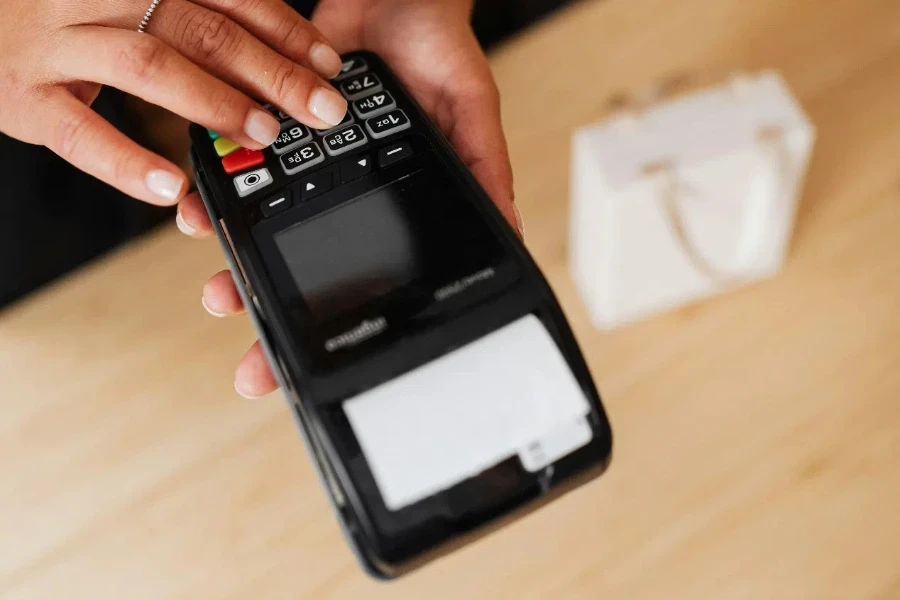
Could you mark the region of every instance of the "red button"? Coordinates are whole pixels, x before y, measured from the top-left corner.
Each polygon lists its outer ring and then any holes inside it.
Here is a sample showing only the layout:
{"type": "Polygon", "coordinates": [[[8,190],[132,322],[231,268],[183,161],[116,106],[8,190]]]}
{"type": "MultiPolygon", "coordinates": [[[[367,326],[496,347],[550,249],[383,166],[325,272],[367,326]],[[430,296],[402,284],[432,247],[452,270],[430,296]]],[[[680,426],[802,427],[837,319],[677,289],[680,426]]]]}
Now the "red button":
{"type": "Polygon", "coordinates": [[[243,148],[230,154],[222,159],[222,164],[227,174],[231,174],[245,170],[259,165],[264,162],[264,155],[262,151],[243,148]]]}

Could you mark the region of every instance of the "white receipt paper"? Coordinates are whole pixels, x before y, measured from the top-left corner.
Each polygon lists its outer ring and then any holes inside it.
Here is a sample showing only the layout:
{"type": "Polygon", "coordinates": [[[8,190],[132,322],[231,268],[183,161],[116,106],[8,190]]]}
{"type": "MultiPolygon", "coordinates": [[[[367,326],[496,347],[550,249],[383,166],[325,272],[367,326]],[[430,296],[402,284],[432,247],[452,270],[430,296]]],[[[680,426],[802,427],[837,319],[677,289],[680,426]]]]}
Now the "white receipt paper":
{"type": "Polygon", "coordinates": [[[592,436],[585,417],[590,411],[589,404],[557,346],[538,318],[531,314],[396,379],[343,402],[343,407],[388,509],[397,510],[446,489],[517,454],[530,472],[542,467],[526,449],[550,441],[546,454],[553,461],[588,443],[592,436]]]}

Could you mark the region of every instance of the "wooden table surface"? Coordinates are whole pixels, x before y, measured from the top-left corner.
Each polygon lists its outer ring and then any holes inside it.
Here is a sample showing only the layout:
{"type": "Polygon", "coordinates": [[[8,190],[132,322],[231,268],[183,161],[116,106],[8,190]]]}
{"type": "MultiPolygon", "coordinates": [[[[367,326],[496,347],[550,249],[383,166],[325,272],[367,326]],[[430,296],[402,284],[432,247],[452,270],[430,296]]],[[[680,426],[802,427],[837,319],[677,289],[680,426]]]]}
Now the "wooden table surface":
{"type": "Polygon", "coordinates": [[[232,369],[253,335],[245,320],[217,321],[204,314],[198,298],[204,278],[225,264],[215,243],[190,242],[171,228],[123,250],[0,316],[0,473],[0,597],[21,599],[470,598],[900,599],[900,93],[900,4],[895,0],[610,0],[580,4],[500,49],[493,61],[501,91],[529,245],[560,295],[605,398],[616,435],[616,454],[608,475],[580,491],[392,585],[376,583],[363,576],[346,547],[282,401],[276,396],[255,402],[238,399],[232,388],[232,369]],[[821,131],[788,265],[775,279],[607,335],[592,331],[565,268],[568,147],[572,127],[598,119],[611,94],[643,89],[659,78],[686,73],[704,80],[732,69],[780,68],[821,131]]]}

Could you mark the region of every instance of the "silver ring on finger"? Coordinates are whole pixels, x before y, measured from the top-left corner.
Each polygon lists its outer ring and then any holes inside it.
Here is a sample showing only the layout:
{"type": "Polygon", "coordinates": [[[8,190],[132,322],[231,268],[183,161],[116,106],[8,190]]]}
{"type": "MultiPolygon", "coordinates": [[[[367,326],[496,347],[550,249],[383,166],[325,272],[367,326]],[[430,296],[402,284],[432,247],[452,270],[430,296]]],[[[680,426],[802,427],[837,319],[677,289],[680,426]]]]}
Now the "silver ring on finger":
{"type": "Polygon", "coordinates": [[[162,0],[152,0],[151,4],[147,10],[139,26],[137,31],[140,33],[145,33],[148,25],[151,19],[154,12],[162,0]]]}

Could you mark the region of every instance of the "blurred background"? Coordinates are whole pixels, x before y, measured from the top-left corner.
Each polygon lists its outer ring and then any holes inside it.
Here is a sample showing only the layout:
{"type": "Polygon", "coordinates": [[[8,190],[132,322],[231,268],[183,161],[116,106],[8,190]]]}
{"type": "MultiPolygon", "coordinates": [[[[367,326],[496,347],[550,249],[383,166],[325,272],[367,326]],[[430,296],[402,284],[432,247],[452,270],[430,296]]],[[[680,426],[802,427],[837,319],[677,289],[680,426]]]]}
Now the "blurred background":
{"type": "MultiPolygon", "coordinates": [[[[0,163],[0,356],[0,598],[30,598],[431,598],[616,598],[893,600],[900,598],[900,262],[900,108],[900,4],[895,0],[583,0],[578,2],[481,0],[475,20],[498,82],[528,245],[564,306],[606,403],[617,441],[612,466],[604,478],[396,583],[376,584],[362,574],[345,544],[285,407],[276,396],[253,403],[237,399],[232,387],[233,367],[254,336],[247,322],[209,319],[199,304],[200,286],[225,263],[216,243],[193,242],[176,232],[171,214],[122,198],[42,155],[37,164],[52,174],[32,190],[0,163]],[[607,117],[622,96],[638,96],[666,81],[689,81],[694,88],[720,83],[731,72],[778,70],[819,132],[786,261],[777,276],[607,332],[595,330],[569,272],[569,204],[572,131],[607,117]],[[6,202],[13,196],[46,200],[6,202]]],[[[134,136],[178,153],[180,141],[155,134],[170,126],[167,116],[108,93],[102,108],[134,136]]],[[[0,139],[0,153],[36,151],[0,139]]]]}

